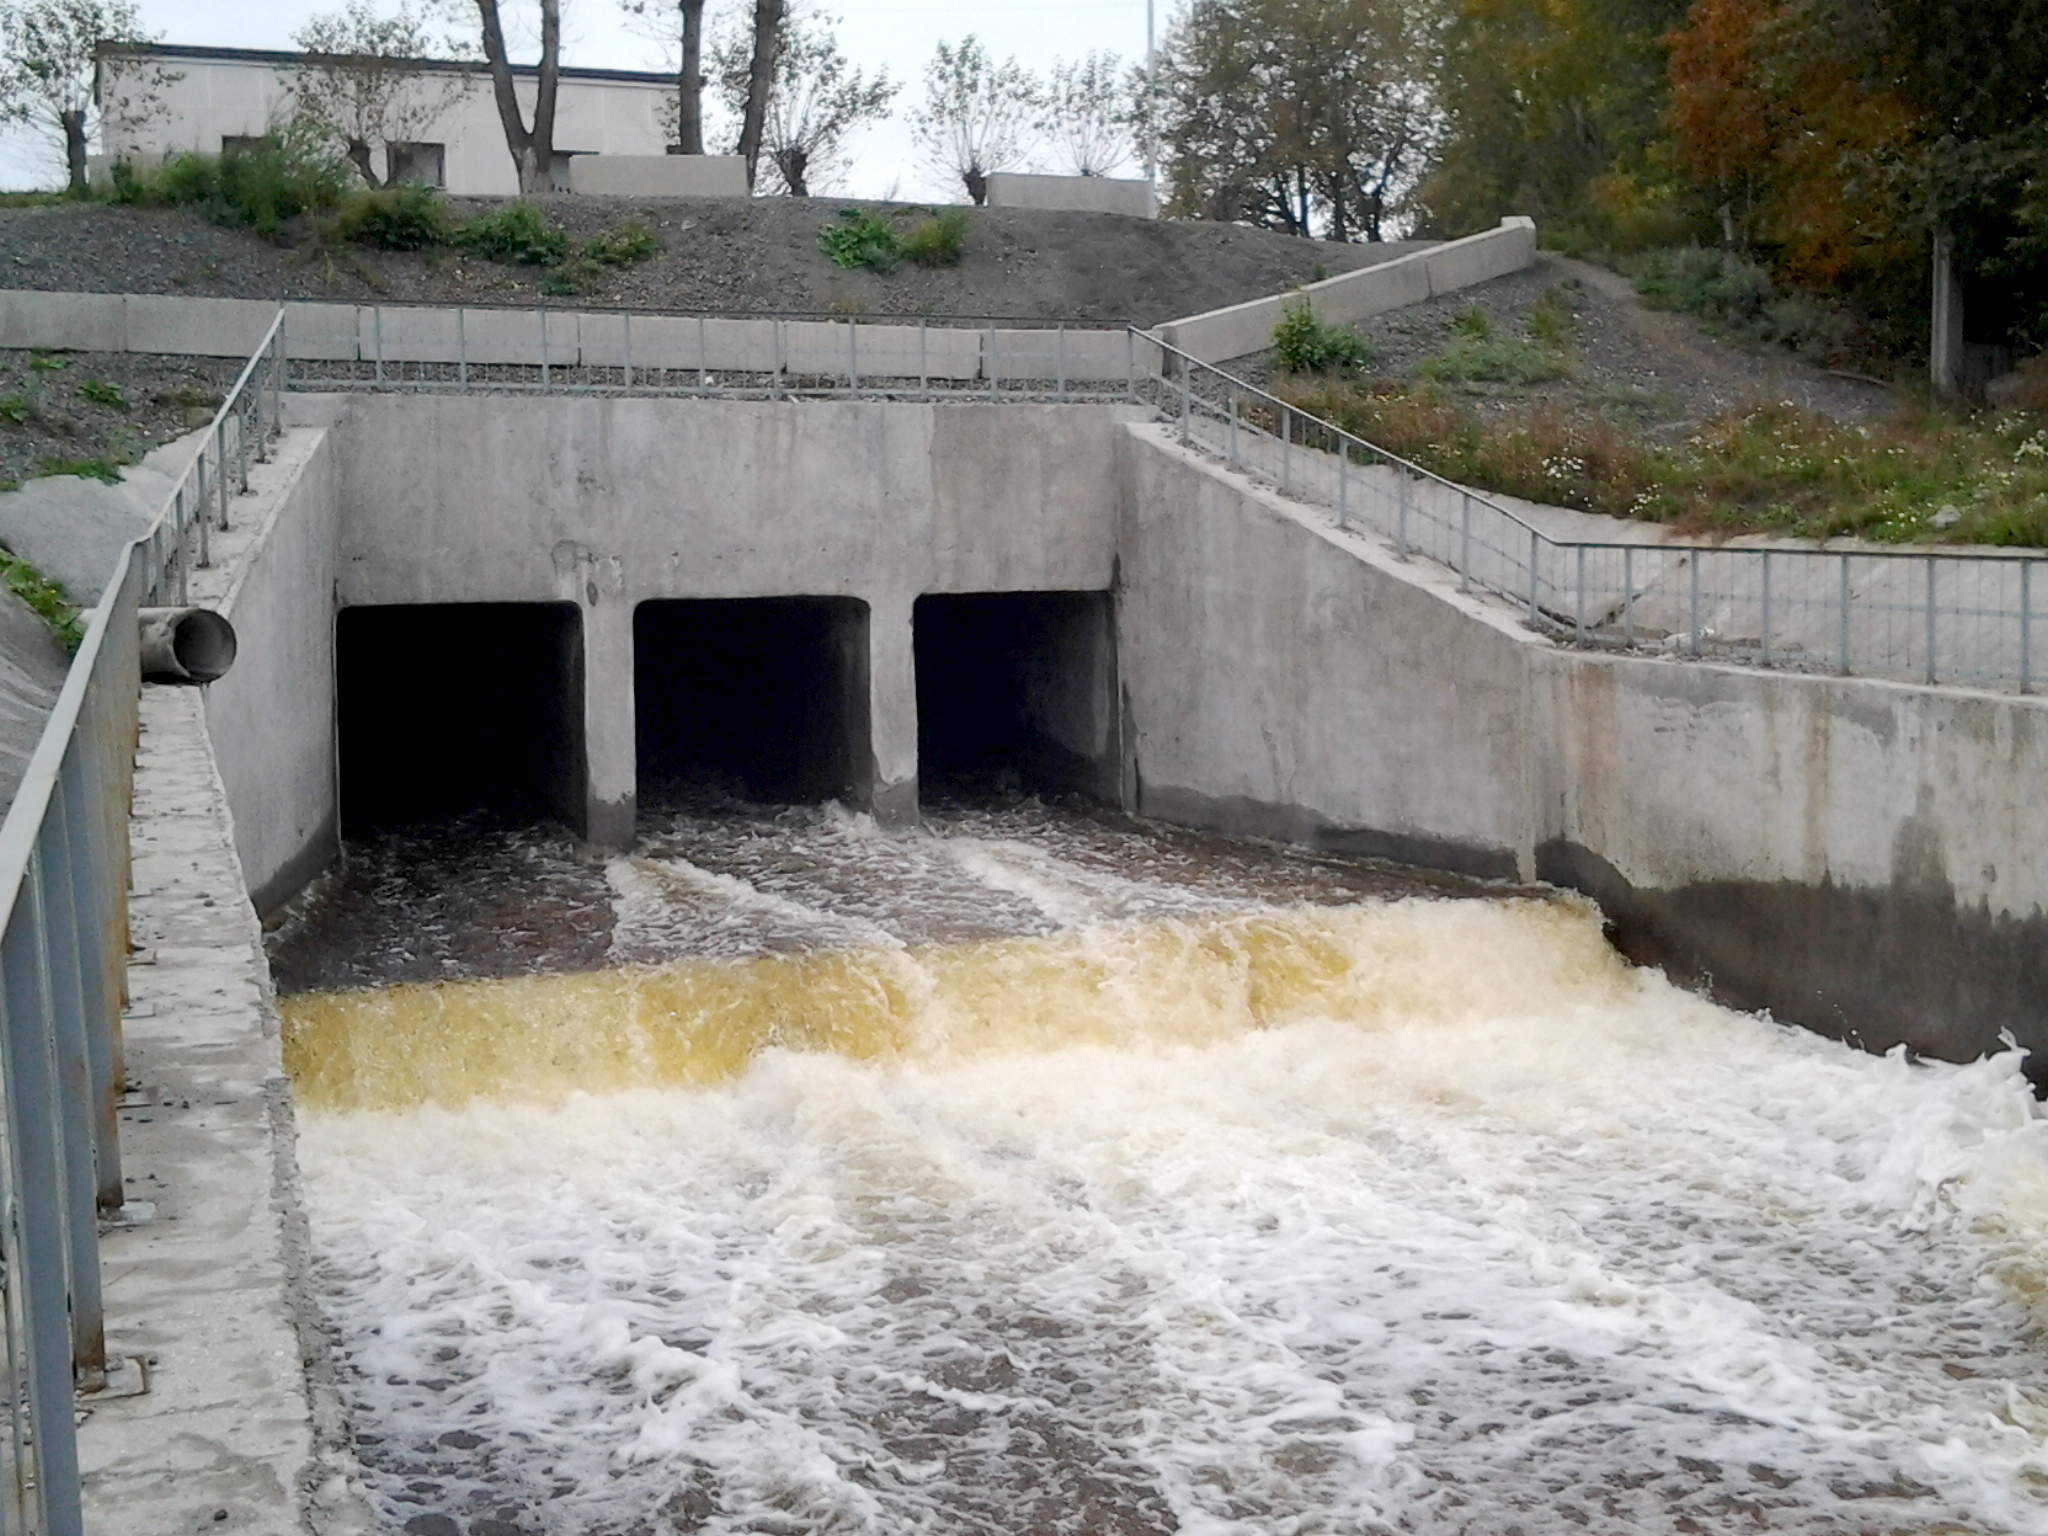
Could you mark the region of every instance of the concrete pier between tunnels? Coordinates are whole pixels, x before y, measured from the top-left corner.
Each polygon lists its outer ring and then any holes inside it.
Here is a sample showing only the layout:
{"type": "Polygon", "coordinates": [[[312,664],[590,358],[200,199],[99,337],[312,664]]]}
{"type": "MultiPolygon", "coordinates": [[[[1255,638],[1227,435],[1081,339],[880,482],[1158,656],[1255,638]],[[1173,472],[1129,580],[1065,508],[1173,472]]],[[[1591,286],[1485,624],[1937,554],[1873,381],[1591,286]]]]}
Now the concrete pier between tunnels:
{"type": "Polygon", "coordinates": [[[348,608],[337,615],[336,668],[340,819],[344,836],[356,837],[472,812],[522,822],[553,818],[580,833],[584,832],[586,770],[581,720],[584,679],[582,632],[574,605],[553,603],[473,603],[348,608]]]}

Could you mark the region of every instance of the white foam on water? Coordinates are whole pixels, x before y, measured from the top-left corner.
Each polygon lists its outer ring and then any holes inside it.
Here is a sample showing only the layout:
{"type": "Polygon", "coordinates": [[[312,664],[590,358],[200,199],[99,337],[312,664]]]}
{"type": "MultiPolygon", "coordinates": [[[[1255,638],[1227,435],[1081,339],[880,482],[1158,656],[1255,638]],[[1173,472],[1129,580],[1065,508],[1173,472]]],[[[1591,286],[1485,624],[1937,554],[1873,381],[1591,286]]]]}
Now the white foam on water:
{"type": "MultiPolygon", "coordinates": [[[[1352,911],[1346,953],[1377,1002],[1350,1015],[1220,1031],[1135,1012],[1124,1044],[960,1049],[946,1035],[888,1062],[772,1051],[722,1087],[302,1118],[300,1152],[324,1288],[375,1493],[395,1527],[425,1508],[557,1531],[1203,1533],[2048,1531],[2048,1364],[2029,1313],[2048,1273],[2048,1135],[2011,1056],[1963,1067],[1910,1065],[1718,1009],[1608,955],[1592,912],[1537,903],[1409,902],[1352,911]]],[[[1129,934],[1106,926],[1087,938],[1110,974],[1129,934]]]]}

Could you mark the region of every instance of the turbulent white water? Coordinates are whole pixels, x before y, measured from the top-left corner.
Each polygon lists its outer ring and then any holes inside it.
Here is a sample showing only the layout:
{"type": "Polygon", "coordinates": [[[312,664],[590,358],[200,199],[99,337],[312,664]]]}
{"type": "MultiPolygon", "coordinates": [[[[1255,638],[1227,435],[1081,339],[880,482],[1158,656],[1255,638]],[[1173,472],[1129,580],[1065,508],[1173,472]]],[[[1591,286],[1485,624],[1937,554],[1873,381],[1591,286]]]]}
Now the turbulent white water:
{"type": "Polygon", "coordinates": [[[324,1286],[372,1491],[395,1525],[436,1513],[468,1531],[592,1531],[1120,1533],[2048,1531],[2048,1360],[2029,1316],[2048,1270],[2048,1134],[2010,1057],[1959,1068],[1881,1059],[1713,1007],[1611,957],[1589,910],[1535,902],[1412,901],[1306,913],[1131,854],[1124,868],[1052,836],[896,845],[947,902],[1023,903],[1126,1020],[1114,1044],[936,1024],[947,952],[907,948],[891,923],[813,890],[831,859],[742,878],[658,857],[614,865],[618,953],[644,955],[667,925],[728,926],[735,954],[821,943],[872,946],[910,978],[911,1043],[874,1061],[770,1048],[717,1086],[301,1116],[301,1154],[324,1286]],[[1186,999],[1116,990],[1161,931],[1247,910],[1319,966],[1328,1010],[1259,1015],[1272,950],[1191,927],[1191,944],[1246,981],[1186,999]]]}

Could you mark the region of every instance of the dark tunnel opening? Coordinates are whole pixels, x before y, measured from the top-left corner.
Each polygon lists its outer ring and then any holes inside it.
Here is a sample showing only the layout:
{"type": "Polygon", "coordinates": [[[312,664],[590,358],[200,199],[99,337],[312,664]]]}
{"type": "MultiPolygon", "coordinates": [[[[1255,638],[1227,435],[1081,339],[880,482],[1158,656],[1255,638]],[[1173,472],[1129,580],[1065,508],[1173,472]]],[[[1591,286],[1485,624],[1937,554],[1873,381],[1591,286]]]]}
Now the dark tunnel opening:
{"type": "Polygon", "coordinates": [[[583,654],[580,618],[573,604],[506,603],[345,608],[337,619],[337,705],[341,823],[344,837],[416,826],[475,811],[514,825],[552,818],[581,834],[586,780],[582,722],[583,654]]]}
{"type": "Polygon", "coordinates": [[[1108,592],[1016,592],[921,596],[914,609],[920,791],[969,795],[1010,788],[1053,793],[1077,792],[1108,801],[1116,800],[1119,778],[1113,605],[1108,592]]]}
{"type": "Polygon", "coordinates": [[[871,788],[867,604],[851,598],[787,597],[721,600],[663,600],[641,603],[634,616],[637,763],[643,804],[691,787],[713,787],[764,802],[813,803],[835,798],[864,807],[871,788]]]}

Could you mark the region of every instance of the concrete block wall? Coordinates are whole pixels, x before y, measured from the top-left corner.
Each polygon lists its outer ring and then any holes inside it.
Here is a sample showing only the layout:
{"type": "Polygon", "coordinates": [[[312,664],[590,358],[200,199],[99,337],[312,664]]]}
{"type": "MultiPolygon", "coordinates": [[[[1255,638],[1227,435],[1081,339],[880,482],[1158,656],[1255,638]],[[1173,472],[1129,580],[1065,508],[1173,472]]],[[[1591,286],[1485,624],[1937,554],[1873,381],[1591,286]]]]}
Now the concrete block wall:
{"type": "Polygon", "coordinates": [[[749,197],[744,158],[736,155],[645,155],[577,154],[569,158],[569,191],[582,195],[633,197],[749,197]]]}
{"type": "Polygon", "coordinates": [[[1149,219],[1157,216],[1156,198],[1152,184],[1144,179],[996,172],[987,178],[987,206],[1106,213],[1149,219]]]}
{"type": "Polygon", "coordinates": [[[1320,318],[1335,323],[1352,322],[1521,270],[1534,261],[1535,223],[1526,217],[1509,217],[1498,228],[1309,285],[1293,293],[1272,295],[1155,327],[1158,338],[1204,362],[1216,363],[1262,351],[1269,346],[1272,332],[1288,303],[1306,300],[1320,318]]]}

